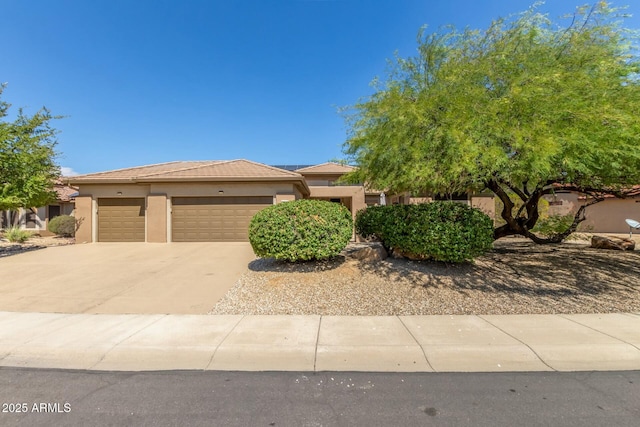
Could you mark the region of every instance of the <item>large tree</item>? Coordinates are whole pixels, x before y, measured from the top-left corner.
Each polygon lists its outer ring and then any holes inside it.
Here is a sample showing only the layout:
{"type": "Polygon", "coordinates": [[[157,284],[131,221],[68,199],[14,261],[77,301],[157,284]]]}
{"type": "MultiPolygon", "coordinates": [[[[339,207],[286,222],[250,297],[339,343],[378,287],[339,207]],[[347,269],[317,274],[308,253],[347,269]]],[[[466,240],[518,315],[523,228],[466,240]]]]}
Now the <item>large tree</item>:
{"type": "Polygon", "coordinates": [[[352,178],[375,186],[400,191],[426,191],[438,194],[491,190],[505,206],[500,214],[506,223],[495,229],[495,238],[511,235],[523,235],[539,243],[563,241],[585,218],[585,206],[603,199],[605,193],[623,197],[630,186],[640,184],[640,70],[634,33],[622,27],[623,15],[602,1],[593,5],[578,8],[564,26],[555,24],[533,7],[515,18],[495,20],[485,31],[447,29],[431,34],[421,31],[418,37],[418,56],[406,59],[396,57],[386,82],[374,82],[375,93],[347,110],[348,137],[344,152],[360,167],[352,178]],[[592,197],[576,213],[572,224],[565,230],[546,239],[531,232],[539,218],[538,203],[543,196],[559,189],[578,191],[592,197]]]}
{"type": "MultiPolygon", "coordinates": [[[[57,131],[50,126],[50,121],[55,118],[47,109],[43,108],[31,116],[26,115],[21,108],[18,112],[17,117],[12,121],[6,121],[10,105],[0,99],[0,210],[42,206],[55,199],[55,193],[53,189],[53,183],[60,175],[60,170],[55,161],[56,155],[55,147],[57,143],[55,136],[57,131]]],[[[5,86],[0,85],[0,97],[5,86]]]]}

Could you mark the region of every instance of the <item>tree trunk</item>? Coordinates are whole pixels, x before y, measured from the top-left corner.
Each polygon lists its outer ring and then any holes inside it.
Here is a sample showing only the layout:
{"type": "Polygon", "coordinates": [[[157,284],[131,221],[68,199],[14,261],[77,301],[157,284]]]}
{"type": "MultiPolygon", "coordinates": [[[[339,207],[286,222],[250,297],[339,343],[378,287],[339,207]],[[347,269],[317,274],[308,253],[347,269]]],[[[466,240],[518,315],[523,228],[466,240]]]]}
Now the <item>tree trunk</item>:
{"type": "Polygon", "coordinates": [[[538,187],[532,192],[527,191],[526,183],[523,190],[508,186],[523,201],[523,206],[518,211],[514,218],[513,211],[515,204],[511,199],[507,192],[497,180],[490,180],[486,186],[503,202],[503,208],[501,215],[506,224],[494,229],[494,240],[504,237],[514,235],[520,235],[528,238],[538,244],[560,243],[564,240],[571,234],[575,232],[579,224],[586,219],[585,214],[586,207],[598,202],[603,199],[596,199],[580,207],[574,216],[573,222],[566,230],[548,237],[540,237],[529,231],[534,228],[539,218],[538,204],[541,198],[544,194],[548,194],[551,190],[544,187],[538,187]]]}

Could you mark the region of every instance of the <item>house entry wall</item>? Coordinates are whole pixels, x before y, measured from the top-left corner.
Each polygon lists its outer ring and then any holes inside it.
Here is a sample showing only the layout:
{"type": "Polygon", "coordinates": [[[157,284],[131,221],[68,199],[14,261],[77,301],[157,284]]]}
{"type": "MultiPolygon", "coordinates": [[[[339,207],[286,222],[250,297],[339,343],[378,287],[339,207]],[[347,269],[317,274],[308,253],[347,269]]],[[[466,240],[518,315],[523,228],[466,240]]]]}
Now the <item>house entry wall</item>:
{"type": "Polygon", "coordinates": [[[98,198],[98,242],[145,242],[145,198],[98,198]]]}
{"type": "Polygon", "coordinates": [[[259,211],[273,204],[273,196],[243,197],[172,197],[172,242],[199,242],[248,241],[248,229],[251,218],[259,211]]]}

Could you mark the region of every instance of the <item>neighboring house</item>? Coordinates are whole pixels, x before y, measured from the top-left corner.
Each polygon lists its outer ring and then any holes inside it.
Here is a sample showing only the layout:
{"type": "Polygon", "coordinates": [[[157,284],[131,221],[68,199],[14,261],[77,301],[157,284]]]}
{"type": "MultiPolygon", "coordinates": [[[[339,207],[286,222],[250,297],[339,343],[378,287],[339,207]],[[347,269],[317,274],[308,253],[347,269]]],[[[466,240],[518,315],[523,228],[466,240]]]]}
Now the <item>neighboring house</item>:
{"type": "MultiPolygon", "coordinates": [[[[601,233],[629,233],[629,227],[624,219],[632,219],[640,221],[640,186],[636,186],[626,199],[615,198],[614,196],[605,196],[605,200],[597,203],[586,208],[586,220],[579,225],[578,231],[601,233]]],[[[560,215],[575,214],[579,207],[587,203],[587,197],[581,194],[559,190],[554,194],[543,196],[549,203],[548,215],[560,215]]]]}
{"type": "MultiPolygon", "coordinates": [[[[248,241],[248,224],[254,214],[269,205],[299,199],[327,200],[345,205],[354,217],[357,211],[367,206],[368,196],[380,201],[380,192],[365,189],[363,185],[343,185],[335,182],[346,173],[352,171],[352,167],[331,163],[309,166],[270,166],[242,159],[229,161],[180,161],[77,176],[68,179],[69,183],[79,188],[79,193],[75,198],[75,217],[82,221],[76,234],[76,242],[111,242],[116,241],[161,242],[210,241],[248,241]]],[[[386,198],[388,203],[408,202],[408,196],[390,196],[386,198]]]]}
{"type": "Polygon", "coordinates": [[[47,230],[49,221],[57,216],[64,215],[72,215],[74,210],[74,198],[77,193],[77,189],[62,183],[64,178],[57,181],[54,185],[54,190],[57,196],[55,201],[46,206],[14,210],[0,211],[0,229],[16,226],[40,234],[48,234],[47,230]]]}

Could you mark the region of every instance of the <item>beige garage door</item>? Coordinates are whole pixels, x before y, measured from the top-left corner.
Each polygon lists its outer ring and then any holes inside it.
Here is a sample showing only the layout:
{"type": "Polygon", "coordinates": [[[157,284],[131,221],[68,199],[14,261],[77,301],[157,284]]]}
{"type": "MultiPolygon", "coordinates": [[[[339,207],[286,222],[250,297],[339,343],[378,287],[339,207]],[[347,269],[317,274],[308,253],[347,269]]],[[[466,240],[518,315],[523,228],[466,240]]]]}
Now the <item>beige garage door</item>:
{"type": "Polygon", "coordinates": [[[172,241],[177,242],[236,241],[248,241],[248,229],[249,223],[254,214],[272,204],[274,199],[270,196],[265,197],[202,197],[192,198],[180,197],[172,199],[172,241]]]}
{"type": "Polygon", "coordinates": [[[125,199],[108,199],[100,198],[98,201],[98,242],[145,242],[145,198],[125,199]]]}

